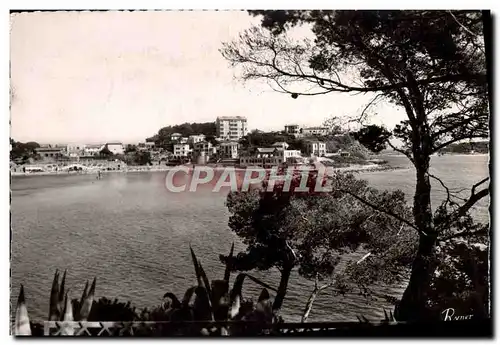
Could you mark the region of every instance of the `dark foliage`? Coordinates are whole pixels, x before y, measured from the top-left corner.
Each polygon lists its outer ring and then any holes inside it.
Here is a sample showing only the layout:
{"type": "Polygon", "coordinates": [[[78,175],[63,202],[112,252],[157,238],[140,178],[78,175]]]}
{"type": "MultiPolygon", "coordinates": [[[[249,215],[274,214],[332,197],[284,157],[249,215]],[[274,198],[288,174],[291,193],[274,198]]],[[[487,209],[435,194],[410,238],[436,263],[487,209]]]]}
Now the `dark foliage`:
{"type": "Polygon", "coordinates": [[[357,132],[353,133],[354,138],[358,140],[361,144],[374,153],[378,153],[386,148],[386,141],[390,138],[392,134],[387,130],[383,127],[375,125],[370,125],[364,127],[357,132]]]}

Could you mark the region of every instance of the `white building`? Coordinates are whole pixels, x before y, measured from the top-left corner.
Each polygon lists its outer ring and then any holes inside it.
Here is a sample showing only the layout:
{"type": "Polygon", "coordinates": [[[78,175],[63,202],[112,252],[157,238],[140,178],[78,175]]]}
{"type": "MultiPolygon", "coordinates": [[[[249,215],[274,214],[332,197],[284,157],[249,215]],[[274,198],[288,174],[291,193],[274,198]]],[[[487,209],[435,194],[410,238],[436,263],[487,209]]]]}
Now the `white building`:
{"type": "Polygon", "coordinates": [[[187,144],[175,144],[173,145],[174,151],[174,156],[179,157],[177,156],[187,157],[191,151],[189,145],[187,144]]]}
{"type": "Polygon", "coordinates": [[[111,152],[116,155],[120,155],[124,154],[125,149],[123,144],[119,142],[111,142],[106,144],[107,149],[111,152]]]}
{"type": "Polygon", "coordinates": [[[226,140],[232,140],[236,141],[247,134],[248,130],[247,125],[247,118],[240,116],[233,116],[235,117],[227,116],[217,117],[216,122],[216,126],[217,136],[226,140]]]}
{"type": "Polygon", "coordinates": [[[221,158],[230,158],[234,159],[238,157],[238,143],[234,141],[226,141],[228,142],[224,142],[220,143],[220,148],[219,146],[220,154],[221,158]]]}
{"type": "Polygon", "coordinates": [[[205,135],[201,134],[197,135],[190,135],[188,138],[188,143],[193,145],[199,142],[203,142],[205,139],[205,135]]]}
{"type": "Polygon", "coordinates": [[[97,144],[99,145],[86,145],[85,149],[84,150],[84,155],[87,156],[94,156],[99,155],[100,151],[106,146],[102,144],[97,144]]]}
{"type": "Polygon", "coordinates": [[[283,158],[283,162],[289,162],[293,159],[302,157],[301,151],[299,150],[289,150],[283,149],[285,150],[278,149],[276,155],[283,158]]]}
{"type": "Polygon", "coordinates": [[[180,137],[178,141],[180,144],[184,144],[188,143],[188,137],[180,137]]]}
{"type": "Polygon", "coordinates": [[[302,129],[302,134],[307,136],[308,135],[328,135],[329,133],[329,128],[327,127],[308,127],[302,129]]]}
{"type": "Polygon", "coordinates": [[[306,154],[312,156],[316,156],[320,157],[325,155],[326,153],[326,145],[324,142],[318,141],[311,141],[306,143],[306,154]]]}
{"type": "Polygon", "coordinates": [[[85,151],[86,145],[84,144],[68,144],[66,147],[66,154],[70,157],[78,157],[84,154],[84,149],[85,151]]]}

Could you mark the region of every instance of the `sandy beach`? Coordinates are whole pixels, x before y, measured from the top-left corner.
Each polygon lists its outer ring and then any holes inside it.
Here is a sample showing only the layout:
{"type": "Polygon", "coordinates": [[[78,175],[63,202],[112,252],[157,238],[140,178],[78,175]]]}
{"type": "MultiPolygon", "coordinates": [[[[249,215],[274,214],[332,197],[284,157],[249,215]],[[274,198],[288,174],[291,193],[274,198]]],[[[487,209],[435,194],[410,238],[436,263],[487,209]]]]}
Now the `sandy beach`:
{"type": "MultiPolygon", "coordinates": [[[[177,170],[183,167],[187,168],[191,171],[194,168],[201,165],[185,165],[183,166],[135,166],[113,170],[100,170],[101,174],[116,173],[126,173],[149,172],[160,172],[173,170],[177,170]]],[[[51,176],[58,175],[63,176],[89,174],[97,174],[98,169],[87,169],[89,170],[75,171],[55,171],[33,172],[27,172],[11,171],[11,176],[15,177],[30,176],[51,176]]],[[[344,167],[338,167],[328,168],[333,171],[344,172],[360,172],[379,171],[397,169],[399,168],[383,164],[368,164],[366,165],[356,164],[344,167]]],[[[244,171],[248,169],[257,170],[262,169],[271,170],[257,167],[249,167],[245,168],[239,167],[233,167],[235,171],[244,171]]],[[[209,167],[217,171],[222,171],[229,167],[205,165],[205,167],[209,167]]]]}

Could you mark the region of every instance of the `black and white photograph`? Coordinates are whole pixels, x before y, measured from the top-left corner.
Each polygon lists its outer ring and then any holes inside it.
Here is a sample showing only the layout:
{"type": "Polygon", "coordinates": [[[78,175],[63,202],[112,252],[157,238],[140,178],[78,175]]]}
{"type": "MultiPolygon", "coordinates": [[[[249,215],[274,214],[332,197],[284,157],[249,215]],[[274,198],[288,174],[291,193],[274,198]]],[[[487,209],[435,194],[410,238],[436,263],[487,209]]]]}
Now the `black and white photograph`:
{"type": "Polygon", "coordinates": [[[9,15],[10,289],[9,333],[13,337],[312,337],[493,337],[492,238],[490,203],[492,199],[492,143],[494,15],[490,10],[311,9],[307,10],[265,9],[226,10],[112,9],[46,10],[10,9],[9,15]]]}

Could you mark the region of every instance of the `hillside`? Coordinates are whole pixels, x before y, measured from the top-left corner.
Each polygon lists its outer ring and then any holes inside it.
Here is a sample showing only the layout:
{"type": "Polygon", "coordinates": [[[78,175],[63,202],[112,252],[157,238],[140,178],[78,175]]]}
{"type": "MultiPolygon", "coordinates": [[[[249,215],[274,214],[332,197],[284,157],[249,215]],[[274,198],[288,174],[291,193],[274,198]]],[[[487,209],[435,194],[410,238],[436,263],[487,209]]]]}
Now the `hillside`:
{"type": "Polygon", "coordinates": [[[439,153],[444,154],[467,154],[476,153],[484,154],[489,153],[489,141],[478,141],[476,142],[470,142],[454,143],[439,151],[439,153]]]}

